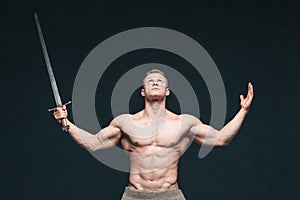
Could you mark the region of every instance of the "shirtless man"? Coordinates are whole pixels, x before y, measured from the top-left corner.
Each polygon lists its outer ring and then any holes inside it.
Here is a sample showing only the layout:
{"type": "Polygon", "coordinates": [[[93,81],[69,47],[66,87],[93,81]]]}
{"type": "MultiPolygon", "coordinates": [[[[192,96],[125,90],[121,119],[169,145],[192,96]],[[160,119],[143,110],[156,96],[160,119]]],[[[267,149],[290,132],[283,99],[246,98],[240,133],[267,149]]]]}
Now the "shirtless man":
{"type": "MultiPolygon", "coordinates": [[[[251,83],[248,84],[248,93],[245,99],[243,95],[240,96],[240,102],[241,108],[234,118],[224,126],[221,130],[217,130],[210,126],[202,123],[199,119],[191,115],[185,114],[178,115],[173,113],[166,109],[166,97],[170,94],[167,79],[162,71],[154,69],[147,73],[143,81],[143,87],[141,94],[145,100],[145,108],[136,114],[125,114],[115,117],[110,124],[96,134],[91,134],[77,127],[67,119],[67,122],[70,127],[68,131],[71,137],[81,146],[89,151],[95,151],[111,147],[121,142],[122,148],[128,152],[130,163],[130,167],[129,186],[125,188],[122,200],[145,199],[185,199],[177,183],[178,164],[179,158],[187,148],[191,141],[204,145],[225,146],[229,144],[238,131],[249,110],[253,97],[253,87],[251,83]]],[[[67,118],[67,111],[65,106],[54,110],[54,117],[60,123],[62,118],[67,118]]]]}

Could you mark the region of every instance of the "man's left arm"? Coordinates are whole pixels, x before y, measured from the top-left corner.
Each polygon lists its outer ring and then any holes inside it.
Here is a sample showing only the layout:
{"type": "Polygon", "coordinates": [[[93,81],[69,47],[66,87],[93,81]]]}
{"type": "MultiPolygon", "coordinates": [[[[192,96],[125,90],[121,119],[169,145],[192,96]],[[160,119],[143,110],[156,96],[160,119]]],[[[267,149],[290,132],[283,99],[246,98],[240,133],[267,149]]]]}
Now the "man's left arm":
{"type": "Polygon", "coordinates": [[[205,145],[223,146],[227,146],[231,141],[237,133],[241,126],[249,110],[252,101],[254,96],[253,86],[250,82],[248,85],[248,92],[246,97],[245,99],[243,95],[240,95],[240,102],[241,108],[234,118],[229,122],[220,130],[219,131],[208,125],[203,124],[199,119],[195,124],[191,126],[190,131],[191,134],[196,137],[194,139],[197,143],[205,145]]]}

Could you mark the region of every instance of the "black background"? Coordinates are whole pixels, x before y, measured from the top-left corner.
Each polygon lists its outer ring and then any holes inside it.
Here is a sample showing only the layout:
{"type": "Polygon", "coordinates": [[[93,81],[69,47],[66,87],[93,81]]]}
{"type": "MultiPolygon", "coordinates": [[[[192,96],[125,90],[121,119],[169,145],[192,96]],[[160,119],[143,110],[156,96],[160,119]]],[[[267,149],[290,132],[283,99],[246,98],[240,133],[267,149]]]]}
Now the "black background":
{"type": "MultiPolygon", "coordinates": [[[[0,165],[0,199],[74,199],[120,199],[124,188],[128,182],[128,174],[114,170],[100,163],[87,152],[78,147],[67,135],[61,132],[59,126],[47,111],[54,103],[33,17],[34,11],[39,14],[45,38],[62,97],[66,101],[72,97],[72,90],[77,71],[84,59],[93,48],[109,37],[123,31],[134,28],[152,26],[173,29],[188,35],[200,43],[211,56],[217,65],[223,78],[227,95],[227,121],[231,119],[239,108],[239,94],[246,92],[247,81],[254,83],[255,97],[252,107],[239,133],[228,148],[215,148],[205,159],[198,159],[199,145],[193,144],[181,159],[179,169],[179,185],[188,199],[297,199],[296,191],[299,184],[299,175],[297,171],[299,146],[298,114],[299,102],[298,76],[299,72],[299,6],[294,3],[274,1],[263,1],[259,2],[208,0],[192,4],[186,1],[174,2],[156,2],[152,1],[136,2],[67,1],[24,1],[0,0],[0,24],[1,110],[0,165]]],[[[115,67],[106,73],[106,77],[110,77],[122,62],[126,67],[151,61],[172,64],[182,62],[172,55],[166,55],[158,50],[142,54],[128,55],[115,62],[115,67]]],[[[209,96],[204,92],[202,96],[201,112],[201,120],[208,123],[210,115],[210,108],[209,96]]],[[[97,109],[108,117],[100,120],[102,124],[108,124],[112,117],[109,110],[102,110],[102,100],[109,101],[110,95],[97,96],[97,109]]],[[[197,79],[192,72],[182,70],[186,78],[197,83],[197,79]]],[[[168,107],[177,106],[175,96],[168,107]]],[[[133,102],[131,106],[133,110],[138,109],[133,102]]],[[[200,87],[205,86],[202,82],[198,81],[200,87]]]]}

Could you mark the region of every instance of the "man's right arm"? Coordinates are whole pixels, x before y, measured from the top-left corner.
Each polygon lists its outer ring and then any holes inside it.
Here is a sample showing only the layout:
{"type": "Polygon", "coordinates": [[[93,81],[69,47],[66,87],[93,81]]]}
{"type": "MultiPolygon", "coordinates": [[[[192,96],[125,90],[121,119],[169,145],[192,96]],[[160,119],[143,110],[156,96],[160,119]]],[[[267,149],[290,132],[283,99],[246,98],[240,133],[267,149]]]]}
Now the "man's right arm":
{"type": "Polygon", "coordinates": [[[67,119],[67,123],[70,127],[68,131],[73,140],[85,149],[92,152],[97,150],[104,149],[111,147],[112,147],[117,144],[120,140],[121,136],[121,131],[114,119],[109,126],[101,130],[96,134],[92,134],[84,130],[79,128],[68,120],[67,117],[67,111],[65,105],[64,107],[58,108],[55,110],[53,114],[56,120],[60,123],[62,118],[66,118],[67,119]]]}

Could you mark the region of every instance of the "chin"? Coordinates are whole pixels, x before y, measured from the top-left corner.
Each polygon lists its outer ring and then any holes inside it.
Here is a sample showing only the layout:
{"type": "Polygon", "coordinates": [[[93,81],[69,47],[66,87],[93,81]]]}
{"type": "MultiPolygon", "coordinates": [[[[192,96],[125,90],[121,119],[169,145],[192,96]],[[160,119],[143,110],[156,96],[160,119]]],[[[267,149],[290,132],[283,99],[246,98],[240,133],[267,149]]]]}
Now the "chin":
{"type": "Polygon", "coordinates": [[[151,101],[159,101],[163,100],[164,96],[148,96],[147,99],[151,101]]]}

